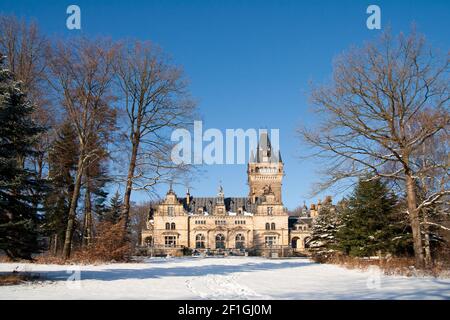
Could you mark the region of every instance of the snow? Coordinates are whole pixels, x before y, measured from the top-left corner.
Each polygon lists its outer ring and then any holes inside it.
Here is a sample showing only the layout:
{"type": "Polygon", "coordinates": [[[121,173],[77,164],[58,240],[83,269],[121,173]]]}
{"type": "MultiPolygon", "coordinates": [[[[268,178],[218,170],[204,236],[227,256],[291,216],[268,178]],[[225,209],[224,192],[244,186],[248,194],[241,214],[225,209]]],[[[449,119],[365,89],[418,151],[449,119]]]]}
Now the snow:
{"type": "Polygon", "coordinates": [[[5,263],[0,264],[0,273],[9,272],[15,269],[39,274],[47,280],[43,281],[13,286],[0,286],[0,299],[450,299],[450,279],[426,277],[387,276],[380,273],[375,269],[366,271],[346,269],[335,265],[316,264],[305,258],[270,259],[258,257],[234,257],[218,258],[187,257],[183,258],[155,258],[147,259],[141,263],[125,263],[76,266],[5,263]],[[76,280],[78,273],[73,271],[79,270],[80,281],[67,281],[68,277],[76,280]]]}

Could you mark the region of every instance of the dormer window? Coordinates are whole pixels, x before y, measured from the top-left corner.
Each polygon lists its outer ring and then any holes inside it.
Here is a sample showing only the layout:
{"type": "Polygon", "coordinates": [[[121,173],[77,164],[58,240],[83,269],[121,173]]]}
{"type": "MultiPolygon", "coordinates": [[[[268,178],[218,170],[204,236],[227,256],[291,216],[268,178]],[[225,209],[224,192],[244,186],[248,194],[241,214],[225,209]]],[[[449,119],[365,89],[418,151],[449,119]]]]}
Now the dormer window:
{"type": "Polygon", "coordinates": [[[168,209],[168,216],[174,216],[174,207],[173,206],[169,206],[168,209]]]}

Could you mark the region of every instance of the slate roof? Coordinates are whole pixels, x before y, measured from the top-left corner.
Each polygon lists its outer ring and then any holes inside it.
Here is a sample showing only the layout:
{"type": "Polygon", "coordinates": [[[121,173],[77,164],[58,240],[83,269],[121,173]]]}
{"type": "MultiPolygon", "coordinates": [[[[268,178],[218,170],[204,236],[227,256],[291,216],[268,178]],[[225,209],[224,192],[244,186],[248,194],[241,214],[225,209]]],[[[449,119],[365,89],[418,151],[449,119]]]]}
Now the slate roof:
{"type": "MultiPolygon", "coordinates": [[[[187,203],[187,198],[178,198],[179,203],[183,204],[184,209],[189,212],[197,213],[200,208],[209,213],[212,213],[217,201],[220,198],[214,197],[194,197],[190,196],[189,206],[187,203]]],[[[250,198],[246,197],[225,197],[224,200],[225,207],[227,212],[238,212],[238,209],[242,207],[245,212],[256,213],[256,205],[261,202],[261,198],[255,203],[251,203],[250,198]]]]}
{"type": "Polygon", "coordinates": [[[289,216],[288,221],[288,225],[289,229],[292,229],[295,224],[306,224],[311,226],[313,221],[314,220],[310,217],[298,216],[289,216]]]}
{"type": "Polygon", "coordinates": [[[267,153],[267,149],[269,149],[269,161],[267,162],[273,163],[277,163],[282,162],[281,153],[282,152],[278,151],[278,154],[272,152],[272,147],[270,139],[267,133],[263,132],[260,136],[258,142],[256,150],[256,155],[255,157],[255,153],[252,149],[250,157],[250,163],[260,163],[265,162],[267,161],[263,161],[263,156],[267,153]]]}

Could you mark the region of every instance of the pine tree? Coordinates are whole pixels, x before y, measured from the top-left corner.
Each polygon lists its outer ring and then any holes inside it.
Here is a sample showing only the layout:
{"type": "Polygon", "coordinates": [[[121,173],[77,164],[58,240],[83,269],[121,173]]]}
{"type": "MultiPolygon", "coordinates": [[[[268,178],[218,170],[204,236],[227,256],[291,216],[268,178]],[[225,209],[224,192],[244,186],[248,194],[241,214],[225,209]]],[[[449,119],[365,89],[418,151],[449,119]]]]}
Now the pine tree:
{"type": "Polygon", "coordinates": [[[118,191],[116,191],[115,195],[110,199],[110,203],[108,207],[103,213],[100,218],[101,222],[106,221],[115,224],[119,222],[123,203],[118,191]]]}
{"type": "Polygon", "coordinates": [[[36,205],[39,201],[45,186],[44,182],[37,178],[36,172],[26,167],[26,159],[34,154],[33,145],[44,130],[35,124],[31,118],[33,106],[22,91],[19,83],[15,81],[12,73],[3,67],[4,57],[0,56],[0,247],[10,258],[17,258],[32,259],[32,254],[40,251],[39,230],[40,217],[36,205]]]}
{"type": "Polygon", "coordinates": [[[342,213],[342,218],[341,225],[337,234],[338,245],[337,246],[343,253],[353,256],[372,256],[381,253],[387,253],[398,254],[407,250],[408,244],[411,240],[411,236],[406,225],[406,221],[402,221],[401,214],[396,196],[390,192],[386,185],[379,179],[369,179],[369,177],[359,181],[353,193],[346,202],[346,205],[342,213]]]}
{"type": "Polygon", "coordinates": [[[314,222],[310,241],[308,242],[313,258],[319,261],[323,261],[330,257],[335,250],[334,249],[336,242],[336,235],[339,224],[339,219],[337,211],[332,205],[331,200],[328,200],[320,207],[318,216],[314,222]]]}

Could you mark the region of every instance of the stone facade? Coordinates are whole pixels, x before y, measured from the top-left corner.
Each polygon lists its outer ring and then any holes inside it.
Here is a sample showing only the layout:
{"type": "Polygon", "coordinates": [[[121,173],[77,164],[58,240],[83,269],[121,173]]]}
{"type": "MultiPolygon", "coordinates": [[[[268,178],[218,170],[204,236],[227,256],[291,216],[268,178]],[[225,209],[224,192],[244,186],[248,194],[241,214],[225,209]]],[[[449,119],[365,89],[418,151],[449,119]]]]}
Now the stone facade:
{"type": "Polygon", "coordinates": [[[186,248],[202,252],[225,252],[238,254],[244,252],[260,255],[271,255],[276,254],[280,256],[290,255],[295,251],[305,251],[305,241],[310,233],[312,220],[311,216],[316,215],[315,207],[308,211],[308,220],[299,220],[291,221],[282,203],[282,181],[284,174],[283,164],[279,151],[274,154],[267,135],[261,135],[257,149],[256,156],[252,153],[247,171],[248,177],[249,193],[248,197],[225,197],[224,191],[221,186],[216,197],[199,198],[192,196],[188,190],[185,197],[178,197],[171,188],[161,202],[151,210],[146,229],[141,233],[142,246],[150,250],[150,254],[157,255],[163,254],[180,255],[186,248]]]}

